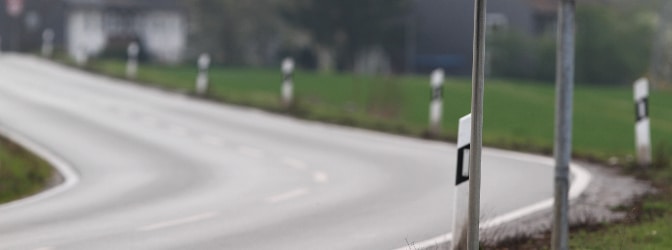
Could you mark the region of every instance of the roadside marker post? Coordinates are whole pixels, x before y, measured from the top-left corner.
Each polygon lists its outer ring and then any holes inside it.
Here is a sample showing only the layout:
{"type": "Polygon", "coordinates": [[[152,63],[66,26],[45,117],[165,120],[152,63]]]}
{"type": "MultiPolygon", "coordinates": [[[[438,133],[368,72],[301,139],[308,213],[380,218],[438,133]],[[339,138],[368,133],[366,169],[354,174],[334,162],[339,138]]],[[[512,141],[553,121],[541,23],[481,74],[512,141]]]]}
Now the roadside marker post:
{"type": "Polygon", "coordinates": [[[291,58],[285,58],[282,63],[281,68],[283,75],[283,80],[281,93],[282,99],[282,105],[286,108],[291,107],[293,100],[293,74],[295,66],[294,60],[291,58]]]}
{"type": "Polygon", "coordinates": [[[54,47],[53,44],[55,36],[54,31],[51,29],[45,29],[42,34],[42,49],[41,47],[42,56],[46,58],[50,58],[52,56],[54,47]]]}
{"type": "Polygon", "coordinates": [[[83,46],[82,45],[75,53],[75,61],[78,66],[83,67],[88,63],[88,56],[87,49],[83,46]]]}
{"type": "Polygon", "coordinates": [[[199,56],[198,61],[198,65],[199,71],[196,82],[196,93],[199,95],[205,95],[208,89],[209,82],[208,73],[211,61],[210,56],[206,53],[204,53],[199,56]]]}
{"type": "Polygon", "coordinates": [[[649,81],[645,78],[641,78],[634,83],[634,96],[636,115],[635,135],[636,139],[637,161],[638,165],[644,167],[650,166],[652,162],[651,138],[649,112],[649,81]]]}
{"type": "Polygon", "coordinates": [[[441,130],[441,125],[443,109],[443,86],[445,77],[443,69],[437,69],[432,72],[431,76],[430,85],[431,88],[429,114],[429,127],[431,135],[436,135],[440,134],[441,130]]]}
{"type": "Polygon", "coordinates": [[[469,180],[469,175],[471,140],[471,114],[463,117],[459,120],[457,146],[457,162],[455,176],[454,211],[453,212],[453,238],[451,244],[453,250],[462,249],[466,249],[467,240],[468,212],[469,190],[470,181],[469,180]]]}
{"type": "Polygon", "coordinates": [[[138,65],[138,58],[140,50],[139,44],[137,42],[133,42],[128,45],[127,50],[127,61],[126,74],[127,78],[131,79],[135,79],[137,77],[138,65]]]}

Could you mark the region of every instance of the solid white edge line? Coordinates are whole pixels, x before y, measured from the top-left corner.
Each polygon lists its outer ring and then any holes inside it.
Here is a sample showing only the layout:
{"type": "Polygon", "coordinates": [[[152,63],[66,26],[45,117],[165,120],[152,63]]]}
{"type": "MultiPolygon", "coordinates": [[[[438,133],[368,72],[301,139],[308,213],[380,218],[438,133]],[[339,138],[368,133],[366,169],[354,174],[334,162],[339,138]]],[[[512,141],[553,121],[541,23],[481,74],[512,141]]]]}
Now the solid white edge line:
{"type": "MultiPolygon", "coordinates": [[[[486,221],[480,224],[479,228],[484,229],[491,228],[523,217],[552,207],[554,200],[555,199],[551,198],[513,211],[486,221]]],[[[574,178],[570,187],[569,196],[570,201],[577,198],[586,190],[592,179],[592,175],[584,168],[576,164],[572,163],[570,166],[570,171],[574,178]]],[[[419,249],[424,249],[451,241],[453,236],[452,232],[446,234],[437,236],[430,239],[419,242],[414,242],[413,245],[419,249]]],[[[548,159],[538,156],[524,157],[528,155],[518,153],[520,155],[510,156],[505,156],[513,159],[523,156],[523,160],[537,162],[544,164],[548,164],[548,159]]],[[[408,250],[407,246],[406,246],[395,249],[396,250],[408,250]]]]}
{"type": "Polygon", "coordinates": [[[43,146],[20,134],[0,124],[0,135],[5,137],[46,161],[57,171],[60,173],[63,178],[63,182],[55,186],[34,195],[0,205],[0,210],[5,210],[32,203],[51,197],[64,192],[75,186],[79,181],[79,177],[74,168],[64,160],[43,146]]]}

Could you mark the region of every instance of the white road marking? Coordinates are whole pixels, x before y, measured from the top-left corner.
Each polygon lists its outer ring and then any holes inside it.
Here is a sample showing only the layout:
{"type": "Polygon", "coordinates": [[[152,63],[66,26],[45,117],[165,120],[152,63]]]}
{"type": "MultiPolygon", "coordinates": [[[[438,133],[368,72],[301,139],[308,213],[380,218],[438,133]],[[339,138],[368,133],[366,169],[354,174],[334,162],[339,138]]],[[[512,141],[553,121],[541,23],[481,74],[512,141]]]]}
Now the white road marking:
{"type": "Polygon", "coordinates": [[[202,142],[208,145],[217,147],[222,146],[223,146],[223,141],[219,138],[215,136],[207,135],[203,135],[198,139],[202,142]]]}
{"type": "Polygon", "coordinates": [[[281,202],[300,197],[309,193],[308,189],[304,188],[300,188],[284,193],[273,196],[267,198],[266,201],[270,203],[277,203],[281,202]]]}
{"type": "Polygon", "coordinates": [[[20,145],[44,159],[48,162],[63,176],[64,180],[62,183],[52,188],[32,196],[0,205],[0,212],[4,209],[9,209],[25,205],[51,197],[66,191],[74,187],[79,181],[79,176],[73,167],[67,162],[46,148],[26,137],[4,126],[0,125],[0,134],[14,142],[20,145]]]}
{"type": "Polygon", "coordinates": [[[213,212],[204,213],[191,216],[174,220],[166,221],[146,226],[139,228],[138,231],[151,231],[171,227],[192,223],[205,220],[216,216],[217,214],[213,212]]]}
{"type": "Polygon", "coordinates": [[[239,146],[237,149],[240,154],[250,157],[255,158],[259,158],[263,157],[263,152],[260,150],[259,149],[247,146],[239,146]]]}
{"type": "MultiPolygon", "coordinates": [[[[536,212],[551,208],[555,199],[550,198],[505,214],[484,222],[478,226],[482,229],[491,228],[515,220],[536,212]]],[[[589,172],[580,166],[575,164],[571,164],[570,169],[573,179],[570,187],[569,198],[571,200],[578,198],[587,188],[590,183],[592,176],[589,172]]],[[[415,243],[416,247],[420,249],[424,249],[448,242],[452,240],[453,236],[452,232],[447,234],[442,235],[420,242],[415,243]]],[[[500,155],[500,156],[523,161],[528,161],[546,165],[552,164],[552,161],[547,158],[538,156],[528,155],[512,152],[512,155],[500,155]]],[[[407,249],[406,247],[402,247],[395,250],[403,250],[407,249]]]]}
{"type": "Polygon", "coordinates": [[[35,249],[33,250],[53,250],[53,247],[39,247],[35,249]]]}
{"type": "Polygon", "coordinates": [[[284,164],[293,168],[297,169],[302,170],[307,168],[307,164],[305,162],[292,158],[283,158],[282,160],[283,164],[284,164]]]}
{"type": "Polygon", "coordinates": [[[313,174],[313,178],[316,183],[322,183],[320,184],[326,183],[329,181],[329,177],[326,173],[318,171],[313,174]]]}

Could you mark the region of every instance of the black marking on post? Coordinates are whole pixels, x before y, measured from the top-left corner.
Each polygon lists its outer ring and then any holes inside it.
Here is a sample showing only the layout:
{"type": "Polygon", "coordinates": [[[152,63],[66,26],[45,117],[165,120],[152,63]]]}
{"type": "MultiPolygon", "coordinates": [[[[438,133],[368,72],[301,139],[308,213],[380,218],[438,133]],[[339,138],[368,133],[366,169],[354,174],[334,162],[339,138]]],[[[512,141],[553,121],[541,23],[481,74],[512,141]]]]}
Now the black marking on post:
{"type": "Polygon", "coordinates": [[[458,159],[456,171],[456,186],[457,186],[469,180],[469,175],[464,176],[462,174],[465,167],[468,169],[470,167],[468,166],[464,166],[465,158],[470,156],[468,155],[465,156],[464,152],[470,149],[470,144],[467,145],[462,147],[458,149],[458,159]]]}
{"type": "Polygon", "coordinates": [[[639,100],[635,103],[635,109],[636,121],[638,122],[649,117],[649,104],[648,97],[646,97],[639,100]],[[644,106],[643,107],[643,108],[640,107],[644,106]]]}
{"type": "Polygon", "coordinates": [[[287,74],[283,74],[283,80],[286,81],[291,81],[293,77],[293,74],[291,73],[287,74]]]}
{"type": "Polygon", "coordinates": [[[431,100],[438,100],[443,98],[443,88],[441,87],[435,87],[437,88],[432,88],[431,91],[430,96],[431,100]]]}

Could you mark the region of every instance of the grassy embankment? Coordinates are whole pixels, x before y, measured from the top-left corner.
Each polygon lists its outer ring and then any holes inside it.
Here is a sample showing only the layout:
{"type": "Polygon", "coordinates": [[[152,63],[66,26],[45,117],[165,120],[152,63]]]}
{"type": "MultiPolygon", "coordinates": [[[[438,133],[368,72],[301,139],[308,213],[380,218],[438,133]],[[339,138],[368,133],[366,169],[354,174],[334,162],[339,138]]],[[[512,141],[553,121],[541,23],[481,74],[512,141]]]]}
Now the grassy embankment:
{"type": "Polygon", "coordinates": [[[52,179],[53,175],[53,169],[48,163],[19,146],[0,136],[0,204],[37,193],[45,188],[52,179]]]}
{"type": "MultiPolygon", "coordinates": [[[[654,91],[650,99],[653,143],[658,154],[657,167],[644,171],[632,166],[632,155],[634,151],[634,109],[631,87],[602,87],[578,85],[575,90],[574,141],[574,156],[601,162],[617,159],[623,169],[653,181],[664,192],[645,199],[637,206],[632,219],[621,224],[580,229],[572,234],[572,247],[578,249],[672,249],[672,243],[667,236],[672,232],[672,166],[668,159],[672,152],[672,148],[664,146],[672,144],[672,92],[654,91]]],[[[409,76],[386,78],[340,74],[321,74],[298,71],[295,76],[296,105],[287,111],[280,108],[279,96],[281,77],[278,70],[215,68],[211,69],[211,89],[207,98],[225,102],[257,107],[276,112],[284,112],[295,116],[415,136],[426,135],[429,89],[427,76],[409,76]]],[[[486,84],[484,143],[490,146],[550,154],[553,142],[554,86],[549,83],[489,79],[486,84]]],[[[446,82],[443,132],[440,139],[453,140],[456,134],[457,120],[470,111],[470,80],[462,78],[449,78],[446,82]]],[[[176,66],[141,65],[138,81],[168,89],[192,93],[196,67],[176,66]]],[[[124,77],[124,62],[105,60],[94,62],[89,68],[94,71],[118,77],[124,77]]]]}

